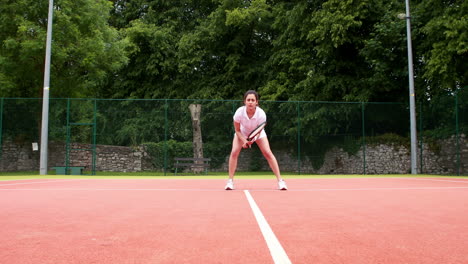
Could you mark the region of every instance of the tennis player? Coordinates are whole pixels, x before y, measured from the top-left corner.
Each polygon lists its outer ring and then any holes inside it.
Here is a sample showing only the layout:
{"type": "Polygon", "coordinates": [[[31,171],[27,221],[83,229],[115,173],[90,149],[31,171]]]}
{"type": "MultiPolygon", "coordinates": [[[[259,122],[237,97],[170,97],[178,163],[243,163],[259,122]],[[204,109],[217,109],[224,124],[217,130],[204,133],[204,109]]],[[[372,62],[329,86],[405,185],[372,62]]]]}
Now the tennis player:
{"type": "Polygon", "coordinates": [[[279,166],[275,157],[271,150],[267,136],[264,130],[255,138],[249,142],[247,139],[248,135],[260,124],[266,121],[266,115],[263,109],[259,108],[259,96],[257,92],[253,90],[249,90],[244,95],[244,106],[238,108],[233,117],[234,121],[235,134],[233,139],[232,148],[229,160],[229,179],[225,187],[226,190],[234,190],[234,185],[233,181],[235,172],[237,168],[238,157],[242,148],[249,148],[251,144],[256,143],[267,160],[269,165],[278,181],[278,188],[281,190],[287,190],[286,184],[281,176],[279,166]]]}

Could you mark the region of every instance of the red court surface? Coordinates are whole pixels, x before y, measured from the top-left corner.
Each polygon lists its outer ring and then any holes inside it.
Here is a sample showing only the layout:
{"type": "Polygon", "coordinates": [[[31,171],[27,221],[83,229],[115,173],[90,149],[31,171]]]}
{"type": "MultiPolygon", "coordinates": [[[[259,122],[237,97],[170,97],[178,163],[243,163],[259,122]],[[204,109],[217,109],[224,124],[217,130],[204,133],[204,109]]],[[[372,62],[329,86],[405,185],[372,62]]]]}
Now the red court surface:
{"type": "Polygon", "coordinates": [[[64,179],[43,179],[0,182],[1,233],[0,240],[0,263],[225,263],[441,263],[468,263],[468,180],[452,178],[344,178],[322,179],[287,179],[289,191],[275,191],[276,183],[273,179],[237,179],[235,191],[223,191],[225,179],[64,179]]]}

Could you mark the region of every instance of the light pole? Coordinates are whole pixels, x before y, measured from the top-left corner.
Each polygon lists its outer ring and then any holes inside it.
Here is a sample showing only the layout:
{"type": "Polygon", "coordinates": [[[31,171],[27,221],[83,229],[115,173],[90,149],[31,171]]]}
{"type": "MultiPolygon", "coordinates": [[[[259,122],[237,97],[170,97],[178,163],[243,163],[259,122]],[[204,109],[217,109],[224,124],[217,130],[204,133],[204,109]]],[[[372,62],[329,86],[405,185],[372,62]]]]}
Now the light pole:
{"type": "Polygon", "coordinates": [[[406,14],[399,14],[398,17],[406,20],[407,30],[407,39],[408,61],[409,83],[410,118],[411,142],[411,174],[417,174],[417,146],[416,123],[415,100],[414,84],[413,63],[412,47],[411,34],[411,20],[410,13],[409,0],[406,0],[406,14]]]}
{"type": "Polygon", "coordinates": [[[50,69],[51,48],[52,32],[53,8],[53,0],[49,0],[48,23],[47,30],[46,49],[45,62],[44,77],[43,100],[42,114],[41,133],[40,156],[40,175],[47,175],[48,165],[48,131],[49,103],[50,69]]]}

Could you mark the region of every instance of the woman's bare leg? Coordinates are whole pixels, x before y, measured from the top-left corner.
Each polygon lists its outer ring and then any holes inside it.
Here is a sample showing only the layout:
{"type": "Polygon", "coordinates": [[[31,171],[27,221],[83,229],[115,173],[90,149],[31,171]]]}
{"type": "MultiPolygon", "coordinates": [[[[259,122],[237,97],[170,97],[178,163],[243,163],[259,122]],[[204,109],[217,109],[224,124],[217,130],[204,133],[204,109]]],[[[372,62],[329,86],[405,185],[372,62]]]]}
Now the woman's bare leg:
{"type": "Polygon", "coordinates": [[[270,148],[269,142],[267,137],[259,138],[256,142],[265,158],[267,159],[269,165],[272,170],[278,181],[282,180],[282,179],[278,163],[275,157],[270,148]]]}
{"type": "Polygon", "coordinates": [[[229,159],[229,179],[233,180],[237,168],[237,164],[239,155],[242,148],[241,142],[237,136],[238,135],[234,135],[234,139],[233,140],[231,153],[229,159]]]}

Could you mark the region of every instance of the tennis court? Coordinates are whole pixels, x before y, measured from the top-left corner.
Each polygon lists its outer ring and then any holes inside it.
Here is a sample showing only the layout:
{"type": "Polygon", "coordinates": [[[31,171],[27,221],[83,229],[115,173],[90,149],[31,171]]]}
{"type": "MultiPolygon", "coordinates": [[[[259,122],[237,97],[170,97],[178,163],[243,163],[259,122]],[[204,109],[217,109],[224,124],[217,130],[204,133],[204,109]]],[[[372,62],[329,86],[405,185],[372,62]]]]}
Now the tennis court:
{"type": "Polygon", "coordinates": [[[39,179],[0,181],[0,208],[2,208],[0,246],[0,263],[264,263],[468,263],[468,179],[436,177],[328,178],[286,178],[289,191],[277,191],[274,177],[270,179],[237,179],[235,191],[224,191],[225,179],[39,179]]]}

